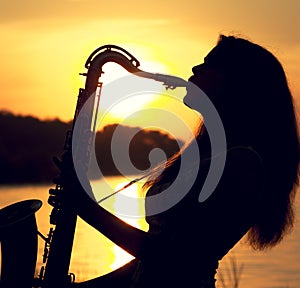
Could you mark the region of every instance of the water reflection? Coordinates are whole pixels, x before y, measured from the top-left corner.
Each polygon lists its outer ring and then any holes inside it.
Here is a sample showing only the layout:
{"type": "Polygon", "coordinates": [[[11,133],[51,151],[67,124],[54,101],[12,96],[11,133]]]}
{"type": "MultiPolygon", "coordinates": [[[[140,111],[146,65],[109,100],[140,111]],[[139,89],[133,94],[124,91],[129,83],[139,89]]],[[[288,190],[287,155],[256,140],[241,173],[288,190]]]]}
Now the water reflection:
{"type": "MultiPolygon", "coordinates": [[[[77,226],[77,230],[76,235],[70,270],[77,275],[76,279],[79,281],[85,280],[105,274],[123,265],[133,259],[133,257],[119,247],[115,245],[101,234],[79,219],[77,226]],[[86,267],[87,258],[91,263],[86,267]]],[[[123,204],[120,195],[122,194],[117,194],[100,203],[103,207],[116,215],[125,222],[140,229],[147,230],[148,226],[144,219],[144,206],[143,197],[140,197],[141,184],[134,184],[120,193],[129,197],[137,201],[132,201],[131,210],[132,208],[135,215],[139,214],[141,218],[134,218],[122,216],[118,216],[123,204]]],[[[111,192],[116,191],[125,186],[129,181],[120,180],[120,177],[107,177],[105,181],[94,181],[92,184],[94,195],[97,201],[98,201],[110,194],[111,192]]]]}
{"type": "MultiPolygon", "coordinates": [[[[300,287],[300,265],[299,261],[300,255],[300,226],[299,221],[300,213],[299,209],[300,199],[298,192],[296,206],[297,219],[294,231],[277,247],[271,251],[263,252],[253,251],[244,244],[245,239],[242,239],[226,257],[220,262],[220,271],[223,273],[226,283],[231,283],[228,276],[232,268],[230,262],[230,257],[235,257],[238,267],[243,264],[244,268],[241,277],[239,288],[287,288],[296,288],[300,287]]],[[[71,262],[70,272],[75,273],[77,282],[93,278],[107,273],[122,265],[131,259],[131,256],[103,236],[80,219],[78,220],[71,262]]],[[[38,228],[41,233],[47,235],[49,228],[49,216],[51,208],[47,203],[49,185],[42,186],[20,186],[0,187],[0,208],[21,200],[37,198],[42,200],[44,204],[40,210],[36,213],[38,228]]],[[[141,198],[139,192],[140,186],[132,186],[131,191],[126,192],[140,200],[135,208],[143,215],[143,207],[140,203],[141,198]]],[[[133,225],[147,231],[147,225],[143,219],[129,219],[123,218],[124,221],[128,221],[133,225]]],[[[43,241],[39,238],[37,273],[38,274],[41,266],[43,250],[44,245],[43,241]]],[[[117,185],[122,185],[123,180],[113,177],[109,180],[113,188],[118,189],[117,185]]],[[[110,201],[111,209],[117,209],[120,204],[117,194],[110,201]]],[[[93,184],[97,193],[103,194],[103,184],[101,181],[93,184]]],[[[222,287],[219,281],[217,281],[218,288],[222,287]]],[[[229,285],[227,287],[233,287],[229,285]]]]}

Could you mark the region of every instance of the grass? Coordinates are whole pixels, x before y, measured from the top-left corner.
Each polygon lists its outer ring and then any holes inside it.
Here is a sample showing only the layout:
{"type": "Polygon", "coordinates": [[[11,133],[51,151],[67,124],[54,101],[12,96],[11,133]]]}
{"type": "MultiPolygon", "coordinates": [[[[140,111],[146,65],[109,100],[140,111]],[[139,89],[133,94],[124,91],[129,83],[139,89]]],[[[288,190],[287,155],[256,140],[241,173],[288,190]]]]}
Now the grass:
{"type": "MultiPolygon", "coordinates": [[[[226,278],[228,279],[226,283],[224,275],[222,271],[218,271],[218,280],[220,283],[219,288],[238,288],[240,284],[241,276],[244,269],[244,264],[242,264],[238,265],[236,258],[237,257],[231,256],[229,259],[229,268],[228,266],[224,269],[226,269],[227,276],[226,278]]],[[[288,284],[287,286],[283,286],[282,288],[289,288],[288,284]]]]}
{"type": "Polygon", "coordinates": [[[222,271],[218,271],[219,280],[222,288],[238,288],[240,283],[241,275],[243,271],[244,267],[244,264],[238,265],[236,258],[233,256],[229,258],[230,264],[230,268],[225,270],[227,270],[227,276],[228,282],[225,281],[225,279],[224,275],[222,271]]]}

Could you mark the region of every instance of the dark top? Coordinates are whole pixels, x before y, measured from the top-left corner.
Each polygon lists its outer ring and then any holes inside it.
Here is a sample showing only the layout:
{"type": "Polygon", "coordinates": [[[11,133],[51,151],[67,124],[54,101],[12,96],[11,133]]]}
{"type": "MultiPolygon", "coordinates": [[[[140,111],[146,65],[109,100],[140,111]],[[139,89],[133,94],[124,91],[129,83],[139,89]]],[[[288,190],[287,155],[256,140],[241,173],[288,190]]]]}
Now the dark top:
{"type": "MultiPolygon", "coordinates": [[[[214,287],[214,279],[219,260],[240,240],[255,223],[256,213],[259,203],[259,199],[263,186],[262,164],[260,158],[254,150],[244,147],[236,147],[227,151],[226,162],[222,176],[215,190],[209,198],[201,203],[197,200],[209,168],[210,160],[201,161],[198,177],[188,194],[178,203],[166,211],[156,215],[146,217],[149,227],[149,232],[156,241],[157,245],[153,245],[151,249],[147,250],[137,271],[137,287],[196,287],[214,287]]],[[[159,187],[155,186],[148,189],[147,196],[159,193],[167,188],[171,183],[159,187]]],[[[175,193],[186,180],[182,179],[177,187],[172,187],[175,193]]],[[[146,196],[146,216],[149,208],[146,196]]]]}

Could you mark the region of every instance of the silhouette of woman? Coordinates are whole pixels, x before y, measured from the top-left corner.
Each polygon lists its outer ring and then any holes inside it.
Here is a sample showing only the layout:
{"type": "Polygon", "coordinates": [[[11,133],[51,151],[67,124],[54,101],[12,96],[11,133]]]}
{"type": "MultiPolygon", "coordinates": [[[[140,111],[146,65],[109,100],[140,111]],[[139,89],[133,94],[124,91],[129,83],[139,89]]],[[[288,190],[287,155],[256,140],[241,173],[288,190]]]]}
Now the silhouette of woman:
{"type": "MultiPolygon", "coordinates": [[[[224,171],[216,188],[210,197],[205,202],[199,202],[198,197],[210,166],[211,152],[211,145],[205,125],[200,129],[195,141],[201,151],[201,158],[198,176],[192,187],[181,201],[166,211],[146,217],[150,231],[144,232],[125,223],[101,207],[87,196],[76,180],[69,184],[77,191],[74,204],[81,218],[136,258],[130,262],[109,274],[81,283],[74,283],[75,287],[194,287],[211,288],[215,287],[215,275],[219,262],[246,233],[249,244],[254,248],[262,250],[277,245],[291,229],[293,225],[293,204],[296,186],[299,182],[299,140],[292,98],[282,66],[272,54],[260,46],[244,39],[221,35],[217,44],[205,58],[204,63],[193,68],[193,76],[188,80],[201,88],[208,96],[219,113],[225,129],[227,145],[227,153],[224,171]]],[[[168,161],[165,170],[158,176],[153,172],[152,180],[146,183],[147,196],[155,195],[163,191],[172,184],[178,173],[182,158],[189,150],[189,146],[168,161]]],[[[188,88],[184,101],[194,110],[193,103],[197,103],[196,95],[191,95],[188,88]]],[[[173,184],[174,193],[186,179],[181,179],[182,183],[177,186],[173,184]]],[[[191,161],[190,169],[196,164],[191,161]]]]}

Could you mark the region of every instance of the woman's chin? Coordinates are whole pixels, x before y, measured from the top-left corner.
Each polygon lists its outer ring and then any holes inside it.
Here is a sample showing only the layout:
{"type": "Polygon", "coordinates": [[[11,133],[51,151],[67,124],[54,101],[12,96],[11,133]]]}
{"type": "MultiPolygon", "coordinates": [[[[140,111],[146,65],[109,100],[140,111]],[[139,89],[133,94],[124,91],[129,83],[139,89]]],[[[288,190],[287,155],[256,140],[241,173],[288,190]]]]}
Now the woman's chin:
{"type": "Polygon", "coordinates": [[[183,100],[183,104],[187,107],[191,109],[192,109],[192,107],[184,101],[183,100]]]}
{"type": "Polygon", "coordinates": [[[185,97],[184,95],[183,102],[184,104],[191,109],[194,109],[192,107],[194,106],[191,104],[192,102],[192,100],[190,96],[189,95],[188,93],[185,97]]]}

